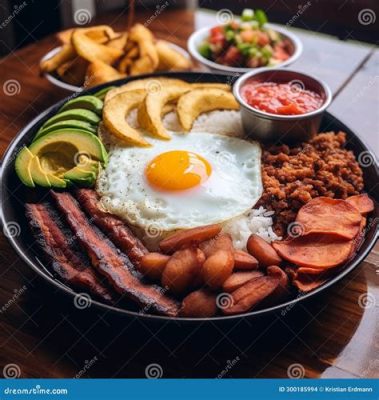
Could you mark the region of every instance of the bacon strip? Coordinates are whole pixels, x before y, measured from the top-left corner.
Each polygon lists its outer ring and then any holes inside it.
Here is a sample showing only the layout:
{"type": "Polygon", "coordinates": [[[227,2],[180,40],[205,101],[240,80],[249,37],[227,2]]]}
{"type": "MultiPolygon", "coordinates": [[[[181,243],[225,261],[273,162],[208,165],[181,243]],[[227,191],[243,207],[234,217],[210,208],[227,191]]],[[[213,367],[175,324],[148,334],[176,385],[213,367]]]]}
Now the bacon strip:
{"type": "Polygon", "coordinates": [[[38,241],[51,264],[53,271],[64,281],[76,287],[86,289],[96,296],[110,303],[113,297],[107,286],[103,284],[95,272],[86,262],[83,257],[73,246],[72,239],[67,237],[64,232],[56,215],[53,215],[47,204],[26,204],[26,215],[29,221],[31,227],[37,234],[38,241]]]}
{"type": "Polygon", "coordinates": [[[158,313],[170,316],[176,316],[179,311],[179,304],[173,299],[162,293],[162,288],[156,285],[146,285],[141,282],[142,276],[136,271],[128,258],[117,250],[110,241],[105,238],[101,233],[91,226],[85,215],[80,209],[76,201],[71,194],[64,192],[60,193],[51,191],[51,193],[59,209],[63,214],[69,226],[77,237],[80,244],[85,249],[89,256],[93,265],[101,274],[105,276],[118,293],[127,295],[131,299],[144,306],[150,307],[158,313]]]}
{"type": "Polygon", "coordinates": [[[128,257],[134,264],[138,264],[143,256],[148,252],[146,248],[142,243],[131,231],[121,219],[113,215],[107,213],[101,210],[98,205],[99,198],[96,192],[91,189],[78,189],[76,192],[76,196],[79,203],[89,216],[94,223],[107,234],[110,238],[128,257]]]}

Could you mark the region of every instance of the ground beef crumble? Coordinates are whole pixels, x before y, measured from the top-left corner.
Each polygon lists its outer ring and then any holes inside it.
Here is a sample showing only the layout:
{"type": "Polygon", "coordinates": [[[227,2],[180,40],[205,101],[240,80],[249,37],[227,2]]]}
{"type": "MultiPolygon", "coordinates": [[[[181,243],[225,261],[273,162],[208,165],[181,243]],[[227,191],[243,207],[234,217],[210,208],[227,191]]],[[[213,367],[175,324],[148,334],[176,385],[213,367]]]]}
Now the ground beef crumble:
{"type": "Polygon", "coordinates": [[[342,199],[360,193],[364,188],[362,171],[352,152],[344,149],[347,135],[343,132],[327,132],[319,134],[309,142],[292,147],[285,145],[268,147],[263,151],[262,162],[262,174],[264,191],[258,205],[263,205],[266,209],[275,211],[274,222],[275,233],[285,237],[288,224],[294,221],[300,207],[313,198],[323,196],[342,199]]]}

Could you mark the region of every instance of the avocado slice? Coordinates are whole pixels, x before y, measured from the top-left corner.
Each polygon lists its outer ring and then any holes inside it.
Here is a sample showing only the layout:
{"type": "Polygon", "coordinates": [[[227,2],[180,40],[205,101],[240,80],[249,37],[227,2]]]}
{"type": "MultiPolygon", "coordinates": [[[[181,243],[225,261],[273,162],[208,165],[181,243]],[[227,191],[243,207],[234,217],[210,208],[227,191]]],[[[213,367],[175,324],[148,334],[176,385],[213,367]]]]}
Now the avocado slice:
{"type": "Polygon", "coordinates": [[[59,113],[67,110],[78,109],[84,109],[92,111],[97,114],[101,115],[103,107],[103,101],[97,97],[89,95],[85,95],[87,96],[80,96],[69,101],[65,103],[59,111],[59,113]]]}
{"type": "Polygon", "coordinates": [[[115,88],[117,86],[111,86],[104,88],[100,90],[93,94],[96,96],[96,97],[102,100],[104,100],[105,97],[108,91],[115,88]]]}
{"type": "Polygon", "coordinates": [[[39,138],[29,146],[30,152],[39,157],[43,162],[44,170],[48,170],[48,172],[58,176],[63,174],[68,170],[72,168],[76,165],[75,160],[80,153],[87,155],[93,160],[97,160],[105,164],[108,159],[107,153],[102,143],[98,137],[91,133],[75,129],[62,129],[62,130],[51,132],[39,138]]]}
{"type": "Polygon", "coordinates": [[[15,169],[17,174],[19,178],[23,184],[29,187],[35,187],[30,170],[30,162],[34,156],[27,147],[23,147],[17,156],[15,163],[15,169]]]}
{"type": "Polygon", "coordinates": [[[45,128],[60,121],[75,120],[84,121],[94,125],[96,125],[100,122],[100,118],[97,114],[92,111],[83,109],[71,109],[64,111],[60,112],[48,120],[43,124],[43,128],[45,128]]]}
{"type": "Polygon", "coordinates": [[[51,187],[62,188],[66,188],[67,186],[68,181],[64,179],[62,179],[52,174],[47,174],[48,179],[51,185],[51,187]]]}
{"type": "Polygon", "coordinates": [[[92,133],[96,134],[97,130],[96,126],[84,121],[74,120],[66,120],[64,121],[60,121],[46,127],[42,127],[37,133],[33,140],[35,140],[42,136],[46,134],[54,131],[63,129],[72,128],[83,130],[92,133]]]}
{"type": "Polygon", "coordinates": [[[79,167],[75,167],[68,171],[64,174],[64,178],[67,179],[71,181],[84,180],[95,180],[97,175],[96,172],[90,170],[86,170],[79,167]]]}
{"type": "Polygon", "coordinates": [[[96,182],[96,178],[92,179],[77,179],[73,181],[69,181],[74,185],[79,187],[83,187],[90,188],[95,186],[96,182]]]}
{"type": "Polygon", "coordinates": [[[43,170],[41,166],[40,161],[38,157],[34,156],[30,161],[29,167],[33,181],[38,185],[44,187],[51,187],[50,180],[49,182],[48,176],[43,170]]]}

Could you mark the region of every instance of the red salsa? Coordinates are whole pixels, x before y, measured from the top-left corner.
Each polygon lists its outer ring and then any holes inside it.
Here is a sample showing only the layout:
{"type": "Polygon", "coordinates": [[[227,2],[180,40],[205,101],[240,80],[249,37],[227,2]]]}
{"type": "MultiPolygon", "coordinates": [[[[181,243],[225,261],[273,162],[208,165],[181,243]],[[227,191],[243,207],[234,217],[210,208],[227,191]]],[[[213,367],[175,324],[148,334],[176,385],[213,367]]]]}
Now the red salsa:
{"type": "Polygon", "coordinates": [[[252,107],[262,111],[274,114],[287,115],[296,115],[308,113],[321,107],[323,100],[320,95],[310,90],[302,88],[298,82],[286,83],[264,82],[257,81],[248,83],[242,87],[241,94],[245,101],[252,107]]]}

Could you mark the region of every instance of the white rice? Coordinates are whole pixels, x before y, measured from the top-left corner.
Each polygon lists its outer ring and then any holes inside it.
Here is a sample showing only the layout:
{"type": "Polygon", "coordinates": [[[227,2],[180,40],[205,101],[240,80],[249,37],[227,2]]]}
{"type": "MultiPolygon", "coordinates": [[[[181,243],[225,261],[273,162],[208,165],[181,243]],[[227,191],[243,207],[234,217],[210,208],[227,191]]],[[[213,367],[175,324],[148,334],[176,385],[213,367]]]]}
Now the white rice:
{"type": "Polygon", "coordinates": [[[251,234],[256,234],[268,242],[277,240],[281,240],[281,237],[277,236],[273,230],[272,226],[273,226],[272,216],[275,211],[268,211],[261,206],[257,209],[253,209],[247,213],[231,220],[224,225],[223,232],[228,233],[232,236],[234,247],[241,250],[246,250],[246,244],[248,239],[251,234]]]}
{"type": "MultiPolygon", "coordinates": [[[[268,242],[282,239],[273,232],[273,221],[272,217],[275,211],[268,211],[262,206],[257,209],[253,209],[242,215],[234,218],[226,222],[223,226],[223,232],[228,233],[232,236],[234,247],[241,250],[246,250],[246,244],[248,237],[252,234],[256,234],[268,242]]],[[[230,136],[243,137],[244,135],[239,111],[218,110],[202,114],[196,120],[190,133],[205,132],[215,133],[230,136]]],[[[163,118],[164,125],[168,131],[180,131],[181,129],[175,112],[171,112],[163,118]]],[[[99,135],[107,146],[122,145],[102,126],[99,130],[99,135]]],[[[132,110],[127,119],[128,123],[132,126],[138,128],[137,115],[137,110],[132,110]]],[[[151,249],[157,248],[158,243],[163,237],[158,236],[154,238],[149,237],[148,243],[146,242],[147,247],[151,249]]],[[[140,231],[137,227],[132,227],[141,240],[146,241],[146,237],[140,231]]]]}

